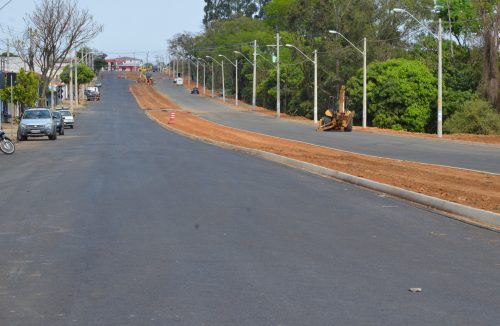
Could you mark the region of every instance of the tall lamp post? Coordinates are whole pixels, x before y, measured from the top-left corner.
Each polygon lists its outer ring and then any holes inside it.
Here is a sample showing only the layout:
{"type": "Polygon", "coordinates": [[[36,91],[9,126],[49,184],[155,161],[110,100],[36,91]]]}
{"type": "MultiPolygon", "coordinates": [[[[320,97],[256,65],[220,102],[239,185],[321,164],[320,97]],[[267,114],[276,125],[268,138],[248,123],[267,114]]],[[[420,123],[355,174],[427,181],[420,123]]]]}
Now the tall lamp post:
{"type": "Polygon", "coordinates": [[[238,106],[238,60],[236,59],[234,64],[229,58],[228,58],[224,55],[220,54],[217,56],[224,58],[235,67],[235,105],[238,106]]]}
{"type": "Polygon", "coordinates": [[[235,54],[239,54],[253,66],[253,80],[252,99],[252,109],[255,110],[256,108],[256,57],[257,55],[255,51],[254,62],[252,62],[244,55],[240,52],[238,51],[234,51],[235,54]]]}
{"type": "Polygon", "coordinates": [[[312,59],[295,46],[291,44],[286,44],[287,47],[291,47],[295,49],[303,55],[303,56],[314,64],[314,123],[317,124],[318,122],[318,91],[317,72],[318,61],[317,56],[317,50],[314,50],[314,60],[312,59]]]}
{"type": "Polygon", "coordinates": [[[437,35],[433,32],[413,15],[406,10],[401,8],[394,8],[391,12],[407,14],[432,35],[438,40],[438,95],[437,110],[438,108],[437,117],[437,136],[442,139],[442,81],[442,22],[440,17],[439,22],[439,29],[437,35]]]}
{"type": "Polygon", "coordinates": [[[203,94],[204,96],[206,92],[206,65],[205,67],[206,61],[201,58],[198,58],[196,59],[203,62],[203,87],[204,85],[203,94]]]}
{"type": "Polygon", "coordinates": [[[366,64],[367,66],[367,47],[366,36],[363,40],[363,51],[361,50],[357,47],[348,39],[342,34],[340,32],[333,30],[329,30],[330,33],[339,35],[343,38],[353,47],[359,52],[363,55],[363,103],[362,124],[363,128],[366,128],[367,124],[367,69],[366,64]]]}
{"type": "MultiPolygon", "coordinates": [[[[225,96],[225,90],[224,73],[224,62],[222,59],[221,62],[219,62],[217,60],[210,56],[206,56],[206,57],[211,59],[214,62],[220,65],[222,70],[222,89],[223,99],[224,103],[226,101],[225,96]]],[[[213,81],[212,83],[212,98],[213,96],[213,81]]],[[[212,74],[212,81],[213,79],[213,72],[212,74]]],[[[212,67],[213,69],[213,66],[212,67]]]]}

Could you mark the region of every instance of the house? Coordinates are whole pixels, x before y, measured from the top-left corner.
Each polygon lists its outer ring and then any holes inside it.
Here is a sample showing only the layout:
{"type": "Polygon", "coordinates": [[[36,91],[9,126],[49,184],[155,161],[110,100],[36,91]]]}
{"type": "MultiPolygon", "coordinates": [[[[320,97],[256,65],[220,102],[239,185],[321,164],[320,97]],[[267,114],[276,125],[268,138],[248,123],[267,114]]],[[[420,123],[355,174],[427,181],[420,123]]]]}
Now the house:
{"type": "Polygon", "coordinates": [[[106,61],[108,64],[108,69],[106,70],[112,71],[110,70],[123,71],[138,71],[142,64],[142,60],[130,57],[119,57],[121,58],[107,59],[106,61]]]}

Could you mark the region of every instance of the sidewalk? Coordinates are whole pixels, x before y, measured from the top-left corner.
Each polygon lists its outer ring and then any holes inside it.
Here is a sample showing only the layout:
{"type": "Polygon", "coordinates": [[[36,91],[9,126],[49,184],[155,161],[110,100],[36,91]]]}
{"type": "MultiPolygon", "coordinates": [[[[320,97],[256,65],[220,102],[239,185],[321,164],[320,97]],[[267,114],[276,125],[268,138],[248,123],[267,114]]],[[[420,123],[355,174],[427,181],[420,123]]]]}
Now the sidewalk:
{"type": "Polygon", "coordinates": [[[15,122],[12,126],[10,122],[8,123],[6,123],[2,122],[1,129],[5,132],[7,136],[13,140],[17,140],[17,137],[16,137],[18,125],[15,122]]]}

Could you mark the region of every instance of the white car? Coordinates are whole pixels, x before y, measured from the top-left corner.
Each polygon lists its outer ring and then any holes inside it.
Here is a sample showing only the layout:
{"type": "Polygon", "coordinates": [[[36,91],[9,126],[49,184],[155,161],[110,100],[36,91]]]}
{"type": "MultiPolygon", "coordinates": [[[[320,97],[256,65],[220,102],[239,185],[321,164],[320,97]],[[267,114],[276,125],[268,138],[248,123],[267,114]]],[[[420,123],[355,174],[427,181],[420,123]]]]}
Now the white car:
{"type": "Polygon", "coordinates": [[[57,110],[62,116],[64,120],[64,127],[68,127],[72,129],[74,128],[74,117],[71,112],[70,110],[64,109],[61,109],[57,110]]]}
{"type": "Polygon", "coordinates": [[[49,109],[45,108],[32,108],[26,110],[23,114],[18,128],[17,135],[17,140],[22,141],[27,140],[28,137],[36,137],[47,136],[51,140],[57,140],[57,124],[52,115],[49,109]]]}
{"type": "Polygon", "coordinates": [[[178,85],[183,85],[183,78],[179,77],[175,79],[175,84],[178,85]]]}

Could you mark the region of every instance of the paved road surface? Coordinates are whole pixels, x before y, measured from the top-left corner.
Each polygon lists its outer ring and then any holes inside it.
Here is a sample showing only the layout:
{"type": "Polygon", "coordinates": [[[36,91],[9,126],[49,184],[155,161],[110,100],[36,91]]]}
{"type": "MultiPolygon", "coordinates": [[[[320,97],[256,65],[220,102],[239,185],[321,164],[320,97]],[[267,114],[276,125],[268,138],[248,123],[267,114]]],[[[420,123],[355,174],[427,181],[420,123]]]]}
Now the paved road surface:
{"type": "Polygon", "coordinates": [[[424,139],[391,135],[356,132],[349,133],[339,132],[317,133],[312,125],[282,119],[277,121],[274,117],[261,115],[246,111],[238,111],[223,105],[223,101],[216,101],[202,96],[190,95],[188,91],[181,87],[174,85],[170,80],[162,80],[155,86],[180,105],[190,110],[200,114],[207,119],[226,125],[261,133],[292,139],[354,152],[397,159],[444,165],[496,173],[500,173],[500,146],[470,144],[466,143],[424,139]]]}
{"type": "Polygon", "coordinates": [[[21,143],[13,156],[0,155],[0,325],[420,325],[497,325],[500,318],[500,234],[455,221],[404,202],[342,183],[180,137],[159,127],[140,112],[126,89],[127,82],[106,74],[102,101],[78,116],[76,128],[54,142],[44,140],[21,143]],[[409,287],[422,287],[424,292],[415,294],[408,292],[409,287]]]}

